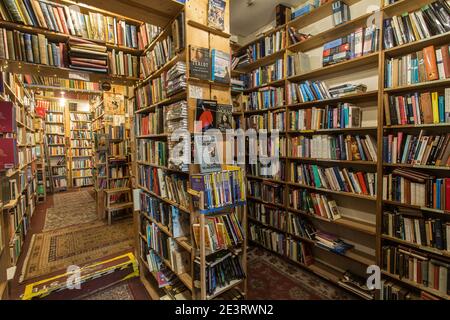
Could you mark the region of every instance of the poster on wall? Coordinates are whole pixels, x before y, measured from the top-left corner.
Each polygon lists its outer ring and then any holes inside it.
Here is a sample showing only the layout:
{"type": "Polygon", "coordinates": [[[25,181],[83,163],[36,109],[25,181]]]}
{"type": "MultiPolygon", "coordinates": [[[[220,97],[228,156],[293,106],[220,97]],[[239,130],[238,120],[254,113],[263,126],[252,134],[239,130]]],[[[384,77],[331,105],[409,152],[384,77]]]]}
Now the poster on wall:
{"type": "Polygon", "coordinates": [[[104,93],[104,99],[105,113],[109,114],[118,115],[123,115],[125,112],[125,105],[124,96],[119,94],[109,93],[104,93]]]}

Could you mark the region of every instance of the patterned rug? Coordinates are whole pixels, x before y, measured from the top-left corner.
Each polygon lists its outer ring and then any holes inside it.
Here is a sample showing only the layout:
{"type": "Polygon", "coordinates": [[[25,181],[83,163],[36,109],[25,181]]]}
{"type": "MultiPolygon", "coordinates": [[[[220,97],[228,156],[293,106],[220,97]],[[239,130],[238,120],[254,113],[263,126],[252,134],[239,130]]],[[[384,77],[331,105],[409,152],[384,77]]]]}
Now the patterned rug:
{"type": "Polygon", "coordinates": [[[53,230],[75,225],[86,224],[97,220],[98,218],[96,211],[96,202],[87,190],[82,190],[84,191],[61,193],[53,195],[54,206],[47,209],[44,228],[43,231],[53,230]]]}
{"type": "Polygon", "coordinates": [[[109,226],[100,221],[93,224],[76,226],[46,232],[33,235],[33,237],[23,267],[20,282],[56,272],[65,270],[70,265],[83,265],[90,262],[93,262],[101,258],[123,252],[129,250],[133,247],[133,221],[127,221],[109,226]]]}
{"type": "Polygon", "coordinates": [[[117,285],[115,285],[88,296],[82,299],[83,300],[134,300],[134,298],[132,293],[129,287],[128,283],[121,283],[117,285]]]}
{"type": "Polygon", "coordinates": [[[248,299],[253,300],[351,300],[356,298],[339,287],[335,286],[312,273],[299,267],[295,266],[263,249],[259,248],[252,248],[248,254],[248,299]]]}

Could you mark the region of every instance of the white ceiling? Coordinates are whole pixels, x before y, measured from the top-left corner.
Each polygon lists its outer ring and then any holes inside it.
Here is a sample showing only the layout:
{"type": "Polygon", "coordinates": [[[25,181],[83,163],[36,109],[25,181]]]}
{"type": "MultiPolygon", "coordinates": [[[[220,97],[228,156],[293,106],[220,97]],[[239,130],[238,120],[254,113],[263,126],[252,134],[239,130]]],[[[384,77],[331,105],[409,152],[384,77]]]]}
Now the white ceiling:
{"type": "Polygon", "coordinates": [[[283,0],[285,1],[277,0],[230,0],[231,4],[230,5],[231,33],[238,36],[245,37],[255,32],[264,26],[275,20],[275,9],[276,5],[281,4],[292,6],[297,6],[300,4],[305,2],[307,0],[283,0]],[[249,6],[246,4],[253,1],[253,5],[249,6]]]}

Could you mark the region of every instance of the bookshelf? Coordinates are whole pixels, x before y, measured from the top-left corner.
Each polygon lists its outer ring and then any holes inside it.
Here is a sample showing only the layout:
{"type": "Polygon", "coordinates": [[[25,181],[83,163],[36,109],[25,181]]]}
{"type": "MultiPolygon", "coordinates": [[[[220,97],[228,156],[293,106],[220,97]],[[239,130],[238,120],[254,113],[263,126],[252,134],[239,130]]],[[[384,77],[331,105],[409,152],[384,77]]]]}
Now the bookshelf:
{"type": "MultiPolygon", "coordinates": [[[[6,131],[2,133],[1,141],[4,146],[13,156],[6,160],[2,165],[1,179],[3,192],[2,207],[0,251],[1,251],[0,264],[1,269],[5,270],[16,265],[21,254],[24,241],[29,229],[31,220],[35,211],[37,198],[37,170],[36,143],[34,125],[34,95],[24,88],[23,76],[2,72],[1,81],[3,90],[0,97],[5,115],[8,114],[7,109],[11,109],[11,117],[6,119],[6,131]],[[12,126],[12,131],[8,131],[8,126],[12,126]]],[[[2,272],[0,283],[0,295],[4,297],[8,296],[8,285],[5,278],[6,272],[2,272]]]]}
{"type": "MultiPolygon", "coordinates": [[[[176,161],[170,150],[173,146],[171,132],[180,125],[192,134],[194,133],[194,122],[198,97],[189,95],[189,90],[196,90],[201,93],[202,99],[213,99],[222,104],[231,104],[231,86],[229,82],[223,83],[215,82],[208,79],[202,80],[191,75],[189,69],[190,56],[189,51],[191,47],[202,47],[209,51],[215,49],[230,53],[229,14],[229,1],[226,5],[224,30],[218,30],[207,26],[207,0],[189,2],[174,15],[166,27],[144,51],[144,55],[149,56],[158,48],[158,44],[169,39],[185,39],[184,43],[175,41],[174,52],[155,68],[150,70],[144,80],[137,85],[133,99],[135,106],[135,163],[136,171],[134,196],[135,200],[135,220],[137,228],[137,245],[140,262],[141,279],[153,299],[214,299],[225,294],[242,297],[246,295],[246,279],[238,277],[225,286],[208,291],[206,278],[207,270],[207,261],[218,259],[213,252],[206,252],[206,241],[205,234],[199,231],[215,216],[225,219],[237,213],[238,220],[244,231],[242,240],[237,247],[237,253],[230,249],[223,250],[239,260],[244,273],[246,274],[246,223],[245,204],[238,208],[228,207],[205,210],[194,204],[199,198],[204,199],[203,194],[192,189],[192,179],[196,177],[202,179],[199,166],[176,161]],[[176,91],[169,85],[152,95],[157,98],[152,99],[144,92],[148,83],[157,84],[158,79],[168,73],[177,77],[186,75],[186,86],[182,85],[176,91]],[[171,244],[168,252],[153,243],[153,236],[171,244]],[[171,286],[159,288],[158,281],[162,274],[170,279],[171,286]],[[178,112],[182,113],[182,121],[173,116],[178,112]],[[163,208],[159,216],[153,206],[163,208]],[[162,183],[161,189],[155,182],[157,178],[162,183]],[[180,25],[183,34],[174,34],[175,30],[180,30],[180,25]],[[154,155],[148,150],[158,150],[154,155]],[[172,26],[178,24],[178,29],[172,26]],[[196,231],[199,237],[196,241],[196,231]]],[[[239,168],[241,174],[245,171],[239,168]]]]}
{"type": "MultiPolygon", "coordinates": [[[[390,191],[394,183],[389,181],[381,181],[380,189],[388,192],[380,197],[378,243],[380,252],[379,261],[383,271],[383,289],[387,287],[386,293],[392,288],[405,288],[411,295],[425,299],[430,297],[447,300],[450,296],[441,283],[442,273],[432,284],[429,277],[420,281],[416,278],[407,278],[408,270],[402,270],[406,275],[399,276],[399,271],[389,265],[389,259],[393,257],[400,257],[411,261],[413,255],[426,269],[427,275],[442,267],[435,265],[438,261],[445,267],[449,262],[448,248],[437,243],[437,239],[432,243],[428,242],[428,236],[420,232],[414,232],[413,238],[403,236],[401,232],[402,228],[395,222],[392,229],[386,226],[392,218],[403,220],[406,226],[411,223],[423,226],[438,221],[442,226],[443,237],[446,233],[445,226],[449,222],[445,205],[438,203],[418,203],[417,193],[413,194],[413,199],[406,198],[397,199],[390,191]]],[[[383,159],[383,163],[379,163],[379,169],[383,174],[383,178],[403,179],[395,175],[400,169],[409,174],[414,173],[429,175],[432,184],[441,179],[444,184],[449,176],[446,164],[437,165],[435,161],[431,162],[418,159],[413,161],[393,153],[388,140],[392,138],[397,145],[399,135],[416,137],[420,135],[429,136],[432,141],[436,137],[445,136],[448,132],[448,120],[442,119],[428,124],[425,118],[415,118],[405,122],[391,118],[391,98],[417,94],[421,97],[429,92],[435,92],[439,95],[445,95],[448,80],[439,76],[438,80],[417,82],[389,85],[383,81],[380,82],[380,92],[385,99],[384,107],[379,111],[383,121],[380,125],[380,139],[386,139],[380,143],[380,148],[387,147],[383,159]]],[[[396,42],[392,47],[386,48],[381,55],[382,61],[387,64],[392,61],[407,55],[419,52],[424,54],[427,47],[433,46],[435,50],[449,43],[448,32],[444,32],[401,44],[396,42]]],[[[408,1],[399,1],[383,8],[384,18],[392,18],[406,12],[415,12],[426,4],[430,5],[434,1],[425,1],[420,4],[408,1]]],[[[386,68],[382,68],[383,77],[387,76],[390,71],[386,68]]],[[[403,194],[407,189],[398,189],[403,194]]]]}
{"type": "MultiPolygon", "coordinates": [[[[247,166],[250,243],[266,248],[293,263],[301,266],[343,287],[344,274],[348,272],[356,277],[365,275],[366,267],[377,263],[377,228],[378,184],[372,183],[372,192],[362,193],[300,180],[295,171],[299,168],[306,170],[317,168],[325,173],[331,168],[336,168],[340,171],[368,173],[375,179],[379,164],[377,160],[379,123],[377,110],[382,106],[379,91],[379,79],[377,74],[380,69],[380,50],[376,50],[355,58],[326,66],[322,66],[322,51],[325,44],[338,38],[346,36],[361,27],[365,27],[371,14],[365,10],[369,4],[379,5],[379,1],[345,1],[351,11],[351,20],[335,27],[332,23],[331,1],[304,15],[266,32],[253,41],[238,47],[234,53],[235,57],[243,56],[249,46],[253,46],[278,33],[283,34],[274,50],[238,66],[233,72],[234,79],[245,79],[245,75],[280,61],[281,74],[252,88],[247,87],[234,93],[236,110],[233,114],[236,121],[245,130],[251,128],[272,130],[267,126],[278,117],[283,125],[280,129],[280,166],[275,175],[261,176],[257,167],[247,166]],[[300,125],[300,119],[305,119],[318,110],[324,110],[341,103],[357,106],[362,114],[362,121],[357,126],[345,127],[300,125]],[[295,101],[290,97],[293,86],[306,81],[323,81],[330,87],[343,83],[364,84],[368,89],[343,96],[331,96],[312,101],[295,101]],[[340,137],[372,137],[372,157],[357,159],[316,152],[325,142],[314,145],[316,139],[334,140],[340,137]],[[324,232],[354,246],[350,249],[336,253],[321,245],[319,239],[300,236],[291,223],[297,219],[311,226],[318,232],[324,232]],[[304,205],[301,195],[319,201],[336,204],[340,214],[340,218],[334,219],[304,205]],[[289,252],[271,246],[264,238],[272,234],[301,249],[305,256],[299,261],[298,257],[289,256],[289,252]],[[297,54],[307,55],[309,65],[296,75],[289,65],[290,57],[297,54]],[[289,34],[291,29],[311,36],[294,44],[289,34]],[[274,214],[285,221],[285,225],[273,226],[274,214]],[[272,94],[272,101],[265,101],[261,91],[272,94]],[[263,196],[269,192],[275,192],[276,198],[263,196]]],[[[375,296],[362,294],[363,298],[374,300],[375,296]]],[[[377,38],[381,44],[381,31],[377,38]]]]}
{"type": "Polygon", "coordinates": [[[128,99],[126,95],[127,90],[122,87],[117,87],[117,93],[115,87],[113,93],[105,93],[95,101],[92,110],[93,147],[94,149],[94,187],[97,197],[97,212],[102,219],[107,219],[110,224],[116,219],[129,217],[133,204],[131,193],[131,185],[132,173],[130,161],[130,119],[126,111],[128,99]]]}
{"type": "Polygon", "coordinates": [[[84,104],[88,107],[84,111],[80,109],[78,103],[72,103],[69,103],[70,133],[70,178],[72,187],[85,187],[93,185],[93,178],[92,171],[93,167],[92,158],[92,125],[90,107],[88,104],[84,104]]]}
{"type": "Polygon", "coordinates": [[[37,187],[37,202],[41,203],[45,202],[47,194],[47,171],[45,139],[45,123],[43,118],[36,116],[34,120],[34,124],[36,147],[36,155],[37,187]]]}
{"type": "Polygon", "coordinates": [[[37,99],[37,105],[46,109],[45,120],[46,144],[46,148],[47,160],[49,168],[49,176],[51,184],[51,189],[53,193],[57,192],[66,191],[69,186],[69,166],[66,139],[66,131],[65,104],[59,99],[46,96],[39,96],[37,99]]]}
{"type": "Polygon", "coordinates": [[[42,13],[43,7],[33,6],[30,10],[21,8],[18,1],[10,4],[18,9],[24,21],[20,21],[18,17],[11,13],[7,16],[2,16],[0,22],[1,30],[15,30],[31,36],[30,41],[35,46],[40,48],[42,43],[57,44],[56,49],[60,55],[66,54],[62,47],[72,51],[71,46],[75,47],[75,42],[79,40],[83,41],[88,40],[94,45],[103,47],[105,52],[104,59],[109,67],[104,71],[99,72],[91,69],[98,69],[95,56],[89,61],[90,65],[80,64],[74,60],[75,55],[70,53],[70,68],[61,67],[69,65],[65,58],[62,66],[58,62],[59,56],[49,57],[48,62],[39,60],[39,52],[33,52],[31,44],[27,50],[32,50],[33,59],[14,55],[12,49],[8,49],[9,53],[0,57],[4,67],[11,72],[33,74],[38,74],[51,77],[56,76],[67,79],[81,79],[85,81],[99,82],[108,80],[114,83],[133,85],[139,78],[139,67],[137,58],[140,54],[138,30],[143,22],[102,10],[69,1],[58,1],[54,2],[46,2],[49,15],[52,19],[48,20],[46,15],[42,13]],[[86,19],[92,28],[85,27],[79,17],[86,19]],[[54,20],[59,23],[53,25],[54,20]],[[75,10],[74,5],[80,10],[75,10]]]}

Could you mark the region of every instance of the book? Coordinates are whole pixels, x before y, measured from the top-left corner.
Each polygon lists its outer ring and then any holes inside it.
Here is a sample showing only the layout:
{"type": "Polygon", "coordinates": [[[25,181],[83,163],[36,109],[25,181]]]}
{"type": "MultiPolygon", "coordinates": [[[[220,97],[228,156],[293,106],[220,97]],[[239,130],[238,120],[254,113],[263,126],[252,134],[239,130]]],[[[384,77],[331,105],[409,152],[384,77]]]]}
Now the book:
{"type": "Polygon", "coordinates": [[[232,105],[228,105],[218,104],[215,116],[216,118],[216,123],[217,127],[222,133],[226,133],[227,130],[229,130],[233,129],[232,122],[232,113],[233,109],[232,105]]]}
{"type": "Polygon", "coordinates": [[[210,52],[208,48],[194,47],[196,46],[190,46],[189,50],[190,72],[190,77],[197,78],[203,80],[211,80],[211,65],[210,52]]]}
{"type": "Polygon", "coordinates": [[[15,108],[12,102],[8,101],[0,101],[0,132],[5,134],[6,133],[10,133],[17,132],[17,125],[16,121],[15,108]]]}
{"type": "Polygon", "coordinates": [[[209,0],[208,3],[208,26],[220,30],[224,30],[225,28],[225,13],[226,1],[222,0],[209,0]]]}
{"type": "Polygon", "coordinates": [[[230,62],[230,55],[227,53],[213,48],[211,52],[212,56],[212,60],[211,67],[212,65],[212,70],[211,74],[212,76],[211,80],[223,83],[230,83],[230,71],[231,67],[230,62]]]}

